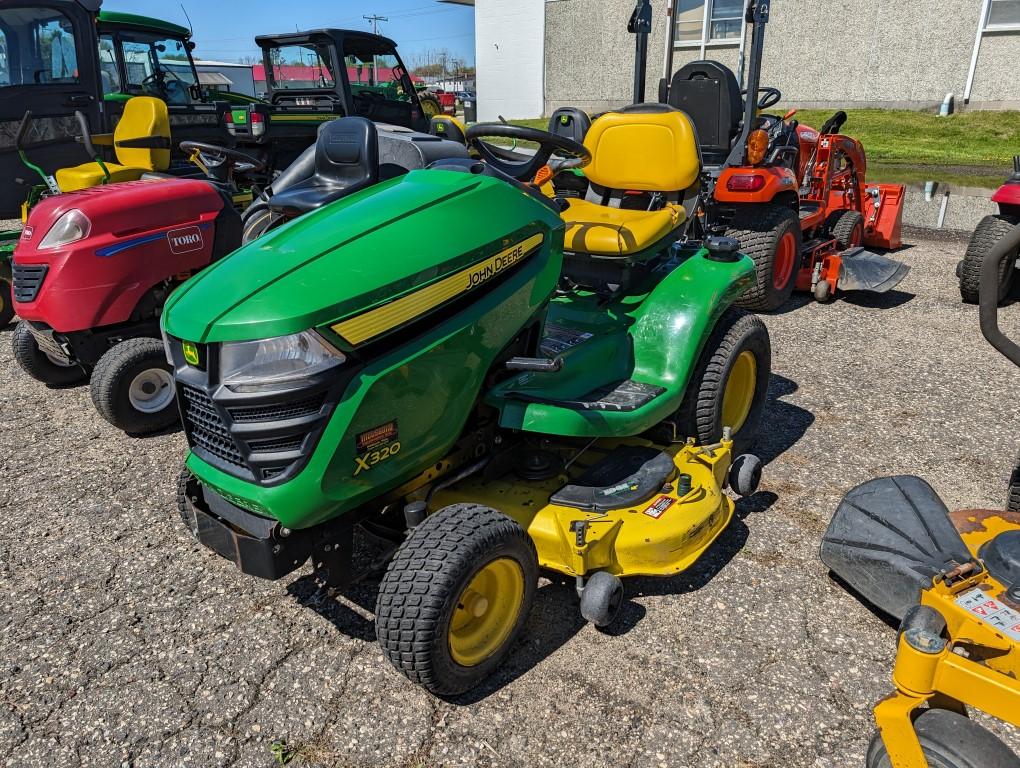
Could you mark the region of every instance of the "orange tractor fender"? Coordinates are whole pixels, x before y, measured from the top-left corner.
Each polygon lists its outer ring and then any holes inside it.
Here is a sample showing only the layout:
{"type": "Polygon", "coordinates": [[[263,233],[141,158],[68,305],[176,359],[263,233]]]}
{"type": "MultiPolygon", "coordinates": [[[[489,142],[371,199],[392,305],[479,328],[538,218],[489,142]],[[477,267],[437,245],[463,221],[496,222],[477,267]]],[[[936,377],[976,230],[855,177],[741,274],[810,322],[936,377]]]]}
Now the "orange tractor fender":
{"type": "Polygon", "coordinates": [[[727,168],[723,170],[716,184],[714,195],[715,199],[720,202],[741,204],[770,203],[781,195],[792,196],[796,199],[798,187],[796,177],[793,171],[785,167],[773,166],[771,167],[741,167],[727,168]]]}

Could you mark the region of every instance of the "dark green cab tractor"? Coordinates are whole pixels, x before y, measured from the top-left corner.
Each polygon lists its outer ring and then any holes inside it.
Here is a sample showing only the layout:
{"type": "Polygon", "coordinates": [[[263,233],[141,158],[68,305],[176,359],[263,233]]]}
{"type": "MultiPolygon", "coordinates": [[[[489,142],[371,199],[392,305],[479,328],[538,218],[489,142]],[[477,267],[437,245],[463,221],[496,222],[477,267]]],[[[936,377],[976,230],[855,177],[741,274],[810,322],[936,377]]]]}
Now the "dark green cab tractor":
{"type": "MultiPolygon", "coordinates": [[[[386,655],[408,678],[443,696],[475,687],[506,657],[527,620],[542,568],[576,582],[582,616],[600,627],[614,621],[623,599],[622,575],[675,575],[689,568],[728,526],[735,509],[730,493],[753,494],[760,478],[760,461],[748,454],[762,414],[771,368],[770,342],[763,323],[731,305],[752,280],[753,263],[727,238],[680,245],[683,190],[697,183],[700,165],[692,129],[683,113],[631,114],[600,117],[582,145],[563,137],[510,125],[478,125],[468,131],[469,144],[485,161],[457,156],[367,187],[296,218],[217,262],[172,295],[162,319],[190,452],[178,486],[178,511],[197,540],[256,577],[280,579],[311,559],[316,575],[330,586],[342,586],[373,571],[352,557],[356,526],[388,541],[391,558],[379,590],[376,632],[386,655]],[[545,197],[531,181],[545,165],[554,176],[589,162],[588,178],[606,192],[606,205],[545,197]],[[536,156],[513,163],[491,150],[487,135],[539,143],[536,156]],[[659,193],[647,212],[611,205],[633,188],[659,193]],[[457,234],[422,246],[422,228],[457,234]],[[647,162],[672,145],[672,163],[647,162]]],[[[330,194],[329,173],[375,162],[370,121],[360,121],[361,141],[319,139],[333,166],[319,166],[316,188],[330,194]]],[[[378,178],[378,169],[363,167],[361,176],[378,178]]]]}

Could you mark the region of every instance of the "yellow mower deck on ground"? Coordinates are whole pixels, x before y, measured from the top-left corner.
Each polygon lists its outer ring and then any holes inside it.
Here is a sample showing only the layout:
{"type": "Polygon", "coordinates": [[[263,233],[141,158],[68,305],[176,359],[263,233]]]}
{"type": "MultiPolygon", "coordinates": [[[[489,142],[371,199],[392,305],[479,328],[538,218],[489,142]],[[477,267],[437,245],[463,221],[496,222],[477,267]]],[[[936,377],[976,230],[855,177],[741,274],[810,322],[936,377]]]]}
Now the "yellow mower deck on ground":
{"type": "MultiPolygon", "coordinates": [[[[921,594],[921,604],[933,608],[945,619],[948,642],[923,648],[909,642],[905,632],[899,639],[893,679],[897,690],[875,707],[874,714],[893,768],[924,768],[927,763],[911,717],[924,704],[950,709],[972,707],[1020,728],[1020,605],[1008,598],[1006,587],[984,570],[972,573],[964,572],[949,585],[946,580],[938,580],[921,594]]],[[[983,510],[966,510],[952,513],[951,518],[971,553],[978,558],[982,546],[1000,533],[1020,528],[1020,514],[1007,512],[983,510]]]]}
{"type": "MultiPolygon", "coordinates": [[[[618,576],[650,575],[669,576],[690,568],[728,525],[736,506],[723,490],[731,460],[732,443],[728,440],[714,446],[699,447],[691,443],[657,447],[672,456],[674,468],[666,483],[646,501],[605,511],[593,511],[550,503],[550,496],[620,445],[653,446],[650,441],[637,439],[622,440],[602,440],[587,447],[563,473],[543,481],[523,481],[511,473],[494,481],[473,477],[435,493],[430,504],[431,511],[457,503],[485,504],[518,521],[535,543],[540,567],[576,577],[603,570],[618,576]],[[683,474],[690,476],[690,490],[678,482],[683,474]]],[[[568,463],[578,449],[554,448],[568,463]]]]}

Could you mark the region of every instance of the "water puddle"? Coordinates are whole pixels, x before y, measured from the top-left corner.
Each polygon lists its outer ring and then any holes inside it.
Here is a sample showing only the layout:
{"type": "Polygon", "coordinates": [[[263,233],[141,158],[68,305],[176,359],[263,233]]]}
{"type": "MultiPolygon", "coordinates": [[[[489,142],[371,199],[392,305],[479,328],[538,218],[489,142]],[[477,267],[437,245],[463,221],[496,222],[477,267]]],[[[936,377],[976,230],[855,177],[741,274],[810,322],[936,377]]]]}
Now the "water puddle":
{"type": "Polygon", "coordinates": [[[1004,166],[1000,174],[986,168],[919,166],[873,163],[868,166],[867,178],[868,182],[900,183],[906,186],[903,220],[905,226],[963,232],[971,232],[981,218],[998,210],[990,197],[1009,175],[1009,169],[1004,166]]]}

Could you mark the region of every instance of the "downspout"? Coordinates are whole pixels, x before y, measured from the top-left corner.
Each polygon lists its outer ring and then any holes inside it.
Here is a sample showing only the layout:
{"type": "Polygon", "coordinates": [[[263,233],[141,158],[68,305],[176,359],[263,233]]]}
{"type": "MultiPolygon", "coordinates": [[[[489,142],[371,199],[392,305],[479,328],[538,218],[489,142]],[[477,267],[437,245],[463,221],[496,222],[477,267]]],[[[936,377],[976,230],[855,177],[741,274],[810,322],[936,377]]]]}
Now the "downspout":
{"type": "Polygon", "coordinates": [[[707,42],[710,36],[711,0],[705,0],[704,6],[703,25],[703,30],[700,49],[700,59],[704,61],[706,54],[707,42]]]}
{"type": "MultiPolygon", "coordinates": [[[[674,56],[675,21],[673,0],[667,0],[666,9],[667,20],[668,22],[664,54],[663,75],[667,90],[672,77],[672,73],[674,56]]],[[[662,100],[663,92],[660,86],[660,100],[662,100]]]]}
{"type": "Polygon", "coordinates": [[[981,46],[986,23],[988,18],[991,0],[983,0],[971,61],[964,93],[964,105],[969,103],[976,71],[981,46]]]}
{"type": "Polygon", "coordinates": [[[744,83],[745,61],[745,57],[747,33],[747,21],[746,14],[742,21],[741,30],[741,37],[739,49],[739,60],[737,76],[738,83],[743,87],[744,83]]]}

